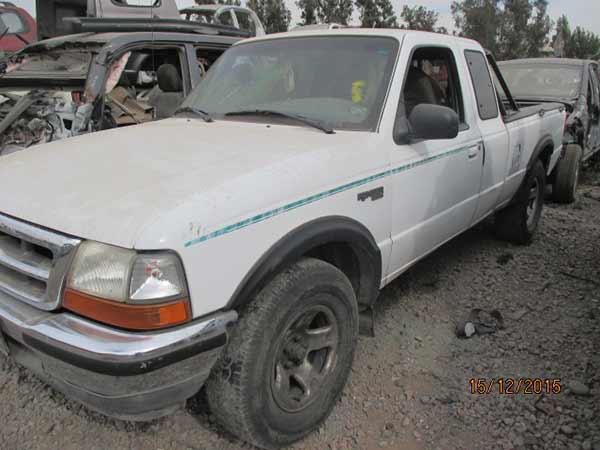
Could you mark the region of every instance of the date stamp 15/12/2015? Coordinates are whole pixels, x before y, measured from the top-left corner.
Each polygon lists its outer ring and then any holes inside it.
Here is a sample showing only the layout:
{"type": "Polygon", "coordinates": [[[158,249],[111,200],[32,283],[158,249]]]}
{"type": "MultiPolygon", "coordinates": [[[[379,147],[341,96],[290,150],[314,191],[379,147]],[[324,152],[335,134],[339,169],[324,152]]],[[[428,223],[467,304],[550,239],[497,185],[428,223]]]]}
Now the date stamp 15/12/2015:
{"type": "Polygon", "coordinates": [[[523,378],[471,378],[469,382],[471,394],[476,395],[498,394],[505,395],[542,395],[540,394],[555,395],[560,394],[562,390],[561,379],[523,378]]]}

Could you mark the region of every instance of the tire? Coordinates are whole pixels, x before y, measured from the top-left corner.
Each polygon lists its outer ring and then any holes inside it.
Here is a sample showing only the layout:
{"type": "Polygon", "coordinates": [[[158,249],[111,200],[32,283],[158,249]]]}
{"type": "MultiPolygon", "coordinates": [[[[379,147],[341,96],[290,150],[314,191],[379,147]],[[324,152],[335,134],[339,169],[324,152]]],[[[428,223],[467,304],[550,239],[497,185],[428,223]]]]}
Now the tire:
{"type": "Polygon", "coordinates": [[[543,208],[546,183],[545,167],[539,159],[529,171],[512,204],[497,213],[495,217],[495,226],[496,234],[502,239],[518,244],[525,245],[530,243],[537,228],[543,208]]]}
{"type": "Polygon", "coordinates": [[[555,181],[553,187],[553,200],[559,203],[571,203],[575,201],[577,188],[579,177],[580,166],[583,153],[581,147],[576,144],[571,144],[566,147],[564,155],[558,162],[556,169],[555,181]]]}
{"type": "Polygon", "coordinates": [[[230,339],[207,382],[207,396],[211,410],[218,420],[228,431],[246,441],[265,449],[281,448],[301,439],[318,428],[328,416],[340,396],[350,372],[358,335],[358,306],[352,286],[346,276],[334,266],[316,259],[306,258],[295,263],[274,278],[241,313],[241,319],[231,331],[230,339]],[[317,329],[330,331],[317,334],[317,329]]]}

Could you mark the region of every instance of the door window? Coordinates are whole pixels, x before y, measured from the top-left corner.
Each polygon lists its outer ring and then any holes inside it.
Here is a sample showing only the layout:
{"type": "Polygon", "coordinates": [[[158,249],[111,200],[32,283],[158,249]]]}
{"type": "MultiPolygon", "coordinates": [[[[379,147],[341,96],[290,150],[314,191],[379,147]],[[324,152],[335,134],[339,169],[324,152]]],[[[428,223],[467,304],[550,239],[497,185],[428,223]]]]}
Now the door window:
{"type": "Polygon", "coordinates": [[[156,118],[164,118],[172,116],[184,99],[184,87],[186,78],[183,71],[183,51],[178,48],[138,48],[124,54],[114,62],[109,70],[106,86],[105,104],[110,112],[112,123],[107,127],[124,126],[151,121],[156,118]]]}
{"type": "Polygon", "coordinates": [[[447,48],[432,47],[417,49],[411,59],[405,84],[403,89],[402,100],[404,104],[406,117],[410,115],[415,106],[422,104],[432,104],[449,107],[455,111],[463,124],[465,120],[463,97],[454,56],[451,50],[447,48]]]}
{"type": "Polygon", "coordinates": [[[476,96],[479,114],[482,120],[496,119],[499,115],[497,100],[485,55],[478,51],[466,50],[465,55],[476,96]]]}

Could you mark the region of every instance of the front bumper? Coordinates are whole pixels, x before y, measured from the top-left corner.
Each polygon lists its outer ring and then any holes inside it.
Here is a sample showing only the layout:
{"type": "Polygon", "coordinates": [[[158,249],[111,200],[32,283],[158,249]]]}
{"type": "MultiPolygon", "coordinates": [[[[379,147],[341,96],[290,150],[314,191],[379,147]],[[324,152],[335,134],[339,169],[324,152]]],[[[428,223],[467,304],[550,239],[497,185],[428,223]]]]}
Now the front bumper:
{"type": "Polygon", "coordinates": [[[106,415],[128,420],[149,420],[170,413],[198,391],[207,378],[227,339],[227,326],[237,320],[237,313],[233,311],[218,313],[176,328],[160,332],[142,333],[122,331],[84,319],[69,313],[56,313],[41,311],[0,292],[0,327],[8,344],[10,356],[66,395],[106,415]]]}

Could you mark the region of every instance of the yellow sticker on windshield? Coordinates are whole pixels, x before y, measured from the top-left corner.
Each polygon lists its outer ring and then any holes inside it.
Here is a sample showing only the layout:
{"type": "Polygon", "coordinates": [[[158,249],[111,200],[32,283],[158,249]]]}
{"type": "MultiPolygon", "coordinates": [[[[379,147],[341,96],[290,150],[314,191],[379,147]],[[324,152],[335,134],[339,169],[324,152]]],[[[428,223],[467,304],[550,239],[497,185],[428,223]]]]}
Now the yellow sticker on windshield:
{"type": "Polygon", "coordinates": [[[359,104],[363,102],[363,90],[366,84],[366,81],[362,80],[357,80],[352,83],[352,101],[355,103],[359,104]]]}

